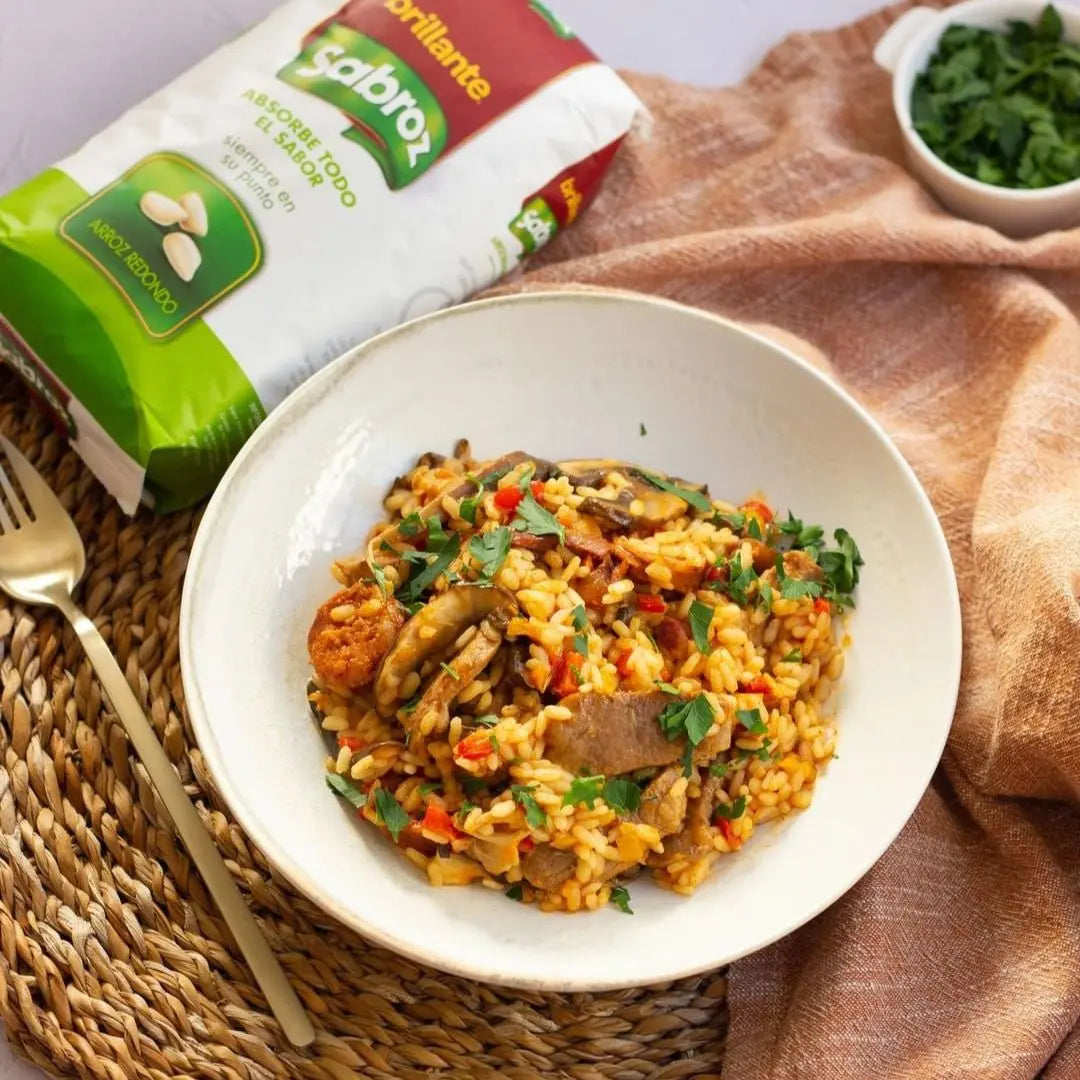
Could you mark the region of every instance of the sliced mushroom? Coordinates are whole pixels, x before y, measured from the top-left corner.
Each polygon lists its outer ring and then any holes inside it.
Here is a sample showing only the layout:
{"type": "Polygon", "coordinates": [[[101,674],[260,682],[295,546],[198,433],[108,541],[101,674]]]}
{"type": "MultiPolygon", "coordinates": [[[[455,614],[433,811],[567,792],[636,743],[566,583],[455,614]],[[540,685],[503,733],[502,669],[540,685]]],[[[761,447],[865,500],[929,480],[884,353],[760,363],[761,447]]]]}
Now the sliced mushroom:
{"type": "Polygon", "coordinates": [[[463,689],[485,669],[494,657],[502,643],[505,620],[496,619],[496,612],[481,621],[477,632],[458,654],[450,659],[431,679],[415,709],[407,716],[404,724],[414,744],[425,720],[433,711],[437,714],[432,730],[444,731],[449,723],[449,707],[463,689]]]}
{"type": "Polygon", "coordinates": [[[504,625],[516,608],[515,600],[502,589],[470,585],[457,585],[434,597],[402,627],[379,668],[375,681],[376,705],[384,715],[390,715],[398,708],[400,683],[410,672],[419,670],[425,661],[447,650],[465,629],[493,616],[504,625]]]}
{"type": "Polygon", "coordinates": [[[507,669],[509,677],[513,682],[526,689],[535,689],[529,677],[527,665],[530,655],[528,642],[524,638],[508,643],[508,662],[507,669]]]}
{"type": "Polygon", "coordinates": [[[633,522],[653,527],[658,527],[687,513],[689,507],[685,501],[672,493],[658,489],[644,481],[635,479],[633,483],[634,504],[640,501],[641,507],[633,516],[633,522]]]}
{"type": "Polygon", "coordinates": [[[602,485],[609,473],[616,472],[629,482],[628,490],[637,511],[629,510],[631,521],[626,525],[618,524],[616,519],[619,502],[588,497],[583,501],[582,511],[606,518],[615,528],[625,528],[632,524],[654,529],[686,513],[688,509],[687,502],[674,494],[656,487],[645,478],[646,474],[658,476],[688,490],[699,491],[707,495],[707,486],[666,476],[625,461],[599,459],[560,462],[559,467],[576,486],[595,487],[602,485]],[[591,509],[586,508],[586,503],[590,504],[591,509]]]}
{"type": "Polygon", "coordinates": [[[558,470],[569,478],[574,485],[593,488],[602,486],[608,473],[626,464],[615,459],[583,459],[562,461],[557,463],[558,470]]]}
{"type": "Polygon", "coordinates": [[[582,501],[579,508],[580,512],[594,517],[600,522],[602,527],[606,525],[613,529],[625,530],[630,528],[634,521],[633,516],[624,504],[617,501],[593,496],[586,496],[582,501]]]}

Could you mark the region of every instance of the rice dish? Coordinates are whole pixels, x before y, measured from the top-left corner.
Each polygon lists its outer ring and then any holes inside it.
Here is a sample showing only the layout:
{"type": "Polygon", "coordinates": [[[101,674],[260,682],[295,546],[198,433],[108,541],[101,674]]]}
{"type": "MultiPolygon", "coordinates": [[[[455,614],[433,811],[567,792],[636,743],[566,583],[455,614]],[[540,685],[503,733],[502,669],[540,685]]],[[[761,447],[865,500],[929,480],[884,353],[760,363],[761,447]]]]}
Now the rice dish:
{"type": "Polygon", "coordinates": [[[477,883],[548,911],[594,910],[610,903],[632,912],[628,883],[642,873],[676,893],[693,893],[719,858],[739,852],[757,827],[807,808],[838,738],[830,703],[844,668],[843,614],[851,605],[863,561],[850,534],[779,517],[762,496],[735,505],[713,498],[705,486],[616,460],[549,461],[520,451],[476,462],[464,440],[448,458],[429,452],[391,486],[365,549],[333,564],[338,590],[316,613],[307,641],[314,675],[307,691],[312,710],[333,743],[327,762],[326,782],[437,886],[477,883]]]}

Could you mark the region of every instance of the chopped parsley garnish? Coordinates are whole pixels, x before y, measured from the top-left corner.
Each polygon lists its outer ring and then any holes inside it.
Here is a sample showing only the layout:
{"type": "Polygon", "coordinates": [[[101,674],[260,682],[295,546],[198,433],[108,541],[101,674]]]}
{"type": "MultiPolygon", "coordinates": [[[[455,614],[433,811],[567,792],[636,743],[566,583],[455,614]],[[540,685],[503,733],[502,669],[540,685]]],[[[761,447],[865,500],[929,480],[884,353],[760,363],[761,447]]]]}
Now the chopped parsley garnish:
{"type": "Polygon", "coordinates": [[[621,912],[632,915],[633,911],[630,905],[630,895],[628,891],[625,887],[620,885],[613,888],[610,895],[611,901],[621,912]]]}
{"type": "Polygon", "coordinates": [[[444,546],[434,559],[426,563],[425,567],[417,572],[412,573],[406,583],[401,586],[397,593],[398,599],[404,604],[411,604],[420,600],[423,593],[430,588],[447,569],[457,556],[460,549],[460,537],[453,532],[444,546]]]}
{"type": "Polygon", "coordinates": [[[511,785],[510,790],[513,800],[524,810],[527,823],[533,827],[543,827],[547,821],[547,816],[537,803],[532,793],[533,785],[511,785]]]}
{"type": "Polygon", "coordinates": [[[460,815],[465,815],[477,808],[477,805],[466,799],[462,804],[457,813],[460,815]]]}
{"type": "Polygon", "coordinates": [[[468,545],[468,553],[477,563],[477,580],[490,582],[504,562],[510,549],[511,543],[510,529],[505,526],[499,526],[487,532],[473,536],[468,545]]]}
{"type": "Polygon", "coordinates": [[[612,809],[621,814],[629,814],[635,812],[641,805],[641,789],[630,780],[616,777],[608,780],[604,785],[602,795],[603,799],[612,809]]]}
{"type": "Polygon", "coordinates": [[[422,796],[433,793],[442,789],[442,783],[438,781],[430,781],[422,783],[419,787],[419,792],[422,796]]]}
{"type": "Polygon", "coordinates": [[[508,463],[491,470],[483,475],[482,481],[482,485],[484,489],[492,490],[497,484],[515,465],[508,463]]]}
{"type": "Polygon", "coordinates": [[[799,519],[795,518],[789,509],[787,521],[778,523],[779,533],[792,537],[791,548],[807,550],[816,558],[822,546],[824,531],[820,525],[806,525],[799,519]]]}
{"type": "Polygon", "coordinates": [[[760,541],[764,540],[764,535],[762,531],[761,525],[756,515],[751,515],[747,517],[746,530],[747,536],[753,539],[760,541]]]}
{"type": "Polygon", "coordinates": [[[711,502],[702,492],[682,487],[665,478],[658,475],[639,470],[636,474],[655,487],[676,496],[694,508],[703,513],[707,513],[712,509],[711,502]]]}
{"type": "Polygon", "coordinates": [[[758,600],[766,612],[771,612],[773,599],[773,590],[766,581],[759,581],[758,600]]]}
{"type": "Polygon", "coordinates": [[[682,758],[682,776],[688,779],[692,776],[693,770],[693,745],[688,741],[685,746],[682,758]]]}
{"type": "Polygon", "coordinates": [[[374,581],[378,586],[384,598],[388,595],[388,588],[386,575],[383,568],[374,563],[369,563],[369,567],[374,581]]]}
{"type": "Polygon", "coordinates": [[[716,512],[711,519],[711,523],[715,526],[723,525],[735,532],[741,531],[745,525],[746,517],[746,513],[739,511],[733,511],[729,512],[716,512]]]}
{"type": "Polygon", "coordinates": [[[728,768],[727,762],[715,761],[709,765],[709,771],[711,775],[718,778],[722,778],[726,775],[728,768]]]}
{"type": "Polygon", "coordinates": [[[743,709],[736,710],[736,721],[752,734],[765,734],[768,729],[767,724],[762,720],[759,708],[743,709]]]}
{"type": "Polygon", "coordinates": [[[518,478],[517,484],[518,490],[524,493],[529,490],[535,471],[535,464],[529,463],[518,478]]]}
{"type": "Polygon", "coordinates": [[[586,632],[589,625],[586,609],[583,605],[578,605],[570,612],[574,628],[578,631],[572,639],[572,646],[574,650],[584,657],[588,658],[588,640],[586,632]]]}
{"type": "Polygon", "coordinates": [[[565,529],[549,511],[539,505],[530,490],[517,506],[517,515],[511,523],[511,528],[517,531],[539,536],[548,535],[555,535],[562,544],[565,540],[565,529]]]}
{"type": "Polygon", "coordinates": [[[388,790],[380,786],[375,791],[376,818],[384,824],[390,833],[396,843],[400,834],[409,824],[409,816],[402,808],[393,794],[388,790]]]}
{"type": "Polygon", "coordinates": [[[486,779],[477,777],[468,776],[464,776],[460,778],[461,787],[467,796],[475,795],[488,786],[486,779]]]}
{"type": "Polygon", "coordinates": [[[493,714],[485,714],[474,718],[474,722],[478,725],[486,727],[492,727],[498,724],[500,719],[499,717],[493,714]]]}
{"type": "Polygon", "coordinates": [[[441,662],[440,665],[441,669],[455,681],[460,681],[460,677],[456,671],[446,662],[441,662]]]}
{"type": "Polygon", "coordinates": [[[442,520],[436,513],[426,519],[427,531],[427,550],[436,554],[445,547],[449,538],[443,526],[442,520]]]}
{"type": "Polygon", "coordinates": [[[780,594],[783,599],[799,599],[805,597],[817,598],[822,595],[822,586],[818,583],[788,576],[784,568],[782,552],[776,554],[776,567],[777,579],[780,585],[780,594]]]}
{"type": "Polygon", "coordinates": [[[681,736],[685,735],[691,747],[698,746],[713,723],[714,711],[705,694],[700,694],[693,699],[674,701],[665,707],[659,715],[658,719],[661,729],[669,741],[673,741],[681,736]]]}
{"type": "Polygon", "coordinates": [[[411,538],[417,535],[424,527],[424,521],[418,512],[414,511],[408,515],[399,522],[398,531],[402,537],[411,538]]]}
{"type": "Polygon", "coordinates": [[[744,567],[741,562],[741,553],[737,550],[727,563],[728,575],[727,583],[717,582],[715,587],[726,592],[731,599],[741,606],[746,606],[749,602],[749,589],[759,579],[751,563],[744,567]]]}
{"type": "Polygon", "coordinates": [[[489,734],[489,743],[493,752],[498,753],[499,751],[499,743],[498,739],[494,733],[489,734]]]}
{"type": "Polygon", "coordinates": [[[854,540],[844,528],[837,528],[833,534],[838,546],[837,550],[823,550],[818,559],[828,585],[827,598],[839,607],[852,606],[853,602],[851,595],[859,581],[859,568],[865,564],[854,540]]]}
{"type": "Polygon", "coordinates": [[[562,799],[562,806],[569,806],[584,804],[588,809],[593,810],[596,800],[602,796],[605,779],[602,775],[579,777],[572,780],[569,789],[562,799]]]}
{"type": "Polygon", "coordinates": [[[524,898],[523,893],[523,888],[521,883],[516,883],[505,890],[505,896],[515,901],[522,902],[524,898]]]}
{"type": "Polygon", "coordinates": [[[459,503],[458,512],[461,518],[471,525],[475,525],[477,507],[484,491],[484,485],[474,476],[468,473],[467,480],[476,486],[477,490],[475,494],[464,498],[459,503]]]}
{"type": "Polygon", "coordinates": [[[734,820],[741,817],[745,811],[746,805],[746,797],[741,795],[730,804],[719,803],[714,810],[714,817],[723,818],[729,820],[734,820]]]}
{"type": "Polygon", "coordinates": [[[659,680],[655,680],[655,684],[659,690],[666,694],[674,696],[679,696],[680,692],[673,684],[659,680]]]}
{"type": "Polygon", "coordinates": [[[709,641],[709,631],[714,612],[713,608],[698,600],[693,600],[689,610],[689,622],[694,642],[702,655],[708,654],[711,649],[709,641]]]}
{"type": "Polygon", "coordinates": [[[800,648],[797,647],[793,649],[782,658],[781,662],[785,663],[800,662],[802,661],[802,653],[800,648]]]}
{"type": "Polygon", "coordinates": [[[367,803],[368,795],[340,775],[327,773],[325,777],[327,785],[338,795],[346,800],[357,809],[362,809],[367,803]]]}

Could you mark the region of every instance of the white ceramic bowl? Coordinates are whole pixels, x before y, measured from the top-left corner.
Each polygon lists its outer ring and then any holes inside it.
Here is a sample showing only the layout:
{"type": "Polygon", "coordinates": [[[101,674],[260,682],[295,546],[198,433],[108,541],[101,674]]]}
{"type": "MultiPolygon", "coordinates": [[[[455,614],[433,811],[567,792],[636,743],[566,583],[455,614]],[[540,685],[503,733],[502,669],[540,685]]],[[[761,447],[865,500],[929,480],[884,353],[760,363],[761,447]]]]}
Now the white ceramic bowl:
{"type": "Polygon", "coordinates": [[[390,331],[347,354],[305,384],[261,426],[230,469],[206,511],[187,571],[181,618],[181,658],[190,717],[215,781],[245,830],[286,877],[327,910],[374,941],[448,971],[513,986],[584,990],[644,984],[709,969],[765,945],[802,924],[852,886],[898,834],[928,784],[949,730],[960,671],[960,623],[956,586],[946,544],[925,493],[886,436],[853,401],[790,353],[724,320],[667,302],[607,294],[549,293],[465,305],[390,331]],[[692,898],[681,898],[641,880],[631,884],[633,918],[613,908],[578,915],[546,914],[479,887],[435,889],[378,834],[331,794],[322,779],[327,743],[307,712],[305,635],[315,608],[335,590],[329,563],[360,545],[389,482],[428,448],[447,453],[458,436],[468,436],[481,457],[519,448],[550,458],[614,456],[710,483],[713,493],[737,502],[761,487],[777,505],[828,527],[849,527],[866,557],[839,717],[839,756],[820,779],[813,806],[778,827],[762,827],[740,855],[721,859],[713,876],[692,898]]]}
{"type": "MultiPolygon", "coordinates": [[[[945,29],[955,23],[1003,31],[1010,20],[1036,21],[1046,5],[1046,0],[969,0],[943,9],[914,7],[895,21],[878,42],[874,52],[875,61],[893,74],[893,105],[905,142],[906,156],[911,170],[954,214],[987,224],[1008,235],[1022,237],[1076,225],[1080,220],[1080,179],[1043,189],[1010,189],[984,183],[958,172],[935,155],[914,128],[910,110],[911,93],[917,76],[924,71],[945,29]]],[[[1056,5],[1068,40],[1080,42],[1080,10],[1056,5]]]]}

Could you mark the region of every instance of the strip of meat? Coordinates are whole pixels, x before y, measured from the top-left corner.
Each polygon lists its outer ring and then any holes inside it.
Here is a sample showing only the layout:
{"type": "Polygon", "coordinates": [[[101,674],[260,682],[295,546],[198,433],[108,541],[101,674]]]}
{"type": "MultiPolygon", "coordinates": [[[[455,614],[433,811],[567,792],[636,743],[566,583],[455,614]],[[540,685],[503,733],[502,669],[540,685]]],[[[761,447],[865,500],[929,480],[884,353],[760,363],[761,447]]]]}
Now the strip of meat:
{"type": "MultiPolygon", "coordinates": [[[[589,773],[614,776],[650,767],[671,765],[683,758],[685,738],[669,741],[659,726],[658,717],[665,707],[677,699],[661,692],[638,693],[621,692],[611,695],[590,694],[569,696],[560,703],[572,710],[572,719],[551,723],[547,730],[547,757],[574,774],[585,768],[589,773]]],[[[706,760],[730,744],[730,725],[725,725],[716,736],[705,739],[695,750],[695,760],[706,760]]]]}
{"type": "Polygon", "coordinates": [[[670,617],[663,617],[653,631],[656,642],[667,652],[678,668],[689,655],[689,635],[685,625],[680,621],[670,617]]]}
{"type": "Polygon", "coordinates": [[[575,588],[586,605],[593,608],[599,608],[603,606],[602,598],[608,591],[610,584],[624,576],[614,565],[610,558],[603,558],[598,565],[591,570],[587,576],[575,582],[575,588]]]}
{"type": "Polygon", "coordinates": [[[551,892],[558,889],[573,874],[577,858],[571,850],[553,848],[550,844],[540,844],[526,855],[522,861],[522,872],[527,881],[542,892],[551,892]]]}
{"type": "Polygon", "coordinates": [[[681,829],[687,810],[687,783],[681,767],[668,767],[655,777],[642,794],[641,805],[636,818],[642,823],[656,828],[662,838],[677,832],[681,829]]]}
{"type": "MultiPolygon", "coordinates": [[[[824,579],[824,574],[820,566],[805,552],[801,550],[793,550],[783,553],[783,563],[785,575],[794,579],[821,583],[824,579]]],[[[761,578],[775,588],[777,584],[777,579],[774,554],[773,562],[768,570],[761,574],[761,578]]]]}
{"type": "Polygon", "coordinates": [[[565,539],[566,547],[577,554],[584,556],[602,559],[608,556],[612,549],[611,544],[600,536],[588,536],[581,533],[567,532],[565,539]]]}
{"type": "Polygon", "coordinates": [[[709,775],[703,780],[699,797],[689,801],[682,829],[665,841],[663,853],[652,853],[647,860],[648,866],[666,866],[677,857],[698,857],[713,849],[712,841],[711,820],[717,801],[717,795],[722,786],[722,779],[709,775]]]}
{"type": "Polygon", "coordinates": [[[514,531],[511,538],[511,547],[527,550],[539,553],[551,550],[558,544],[558,538],[553,535],[538,536],[531,534],[514,531]]]}

